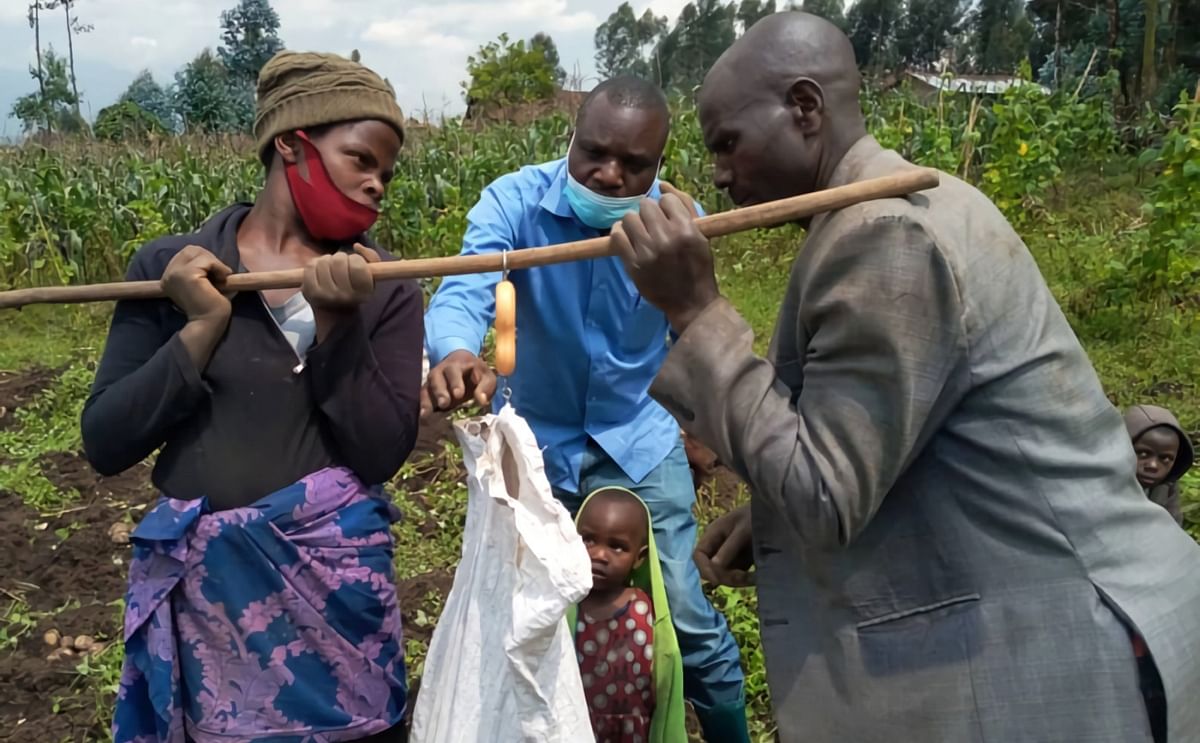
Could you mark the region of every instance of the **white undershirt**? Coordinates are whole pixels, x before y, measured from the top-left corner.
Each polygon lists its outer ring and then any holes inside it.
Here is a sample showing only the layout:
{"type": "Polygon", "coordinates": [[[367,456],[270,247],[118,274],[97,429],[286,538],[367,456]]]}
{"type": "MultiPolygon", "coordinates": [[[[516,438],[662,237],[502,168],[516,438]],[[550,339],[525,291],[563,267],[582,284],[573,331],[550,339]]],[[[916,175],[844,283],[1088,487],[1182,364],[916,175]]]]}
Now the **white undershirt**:
{"type": "Polygon", "coordinates": [[[315,317],[312,308],[301,292],[297,292],[282,305],[268,308],[284,336],[295,351],[298,357],[303,361],[315,338],[315,317]]]}

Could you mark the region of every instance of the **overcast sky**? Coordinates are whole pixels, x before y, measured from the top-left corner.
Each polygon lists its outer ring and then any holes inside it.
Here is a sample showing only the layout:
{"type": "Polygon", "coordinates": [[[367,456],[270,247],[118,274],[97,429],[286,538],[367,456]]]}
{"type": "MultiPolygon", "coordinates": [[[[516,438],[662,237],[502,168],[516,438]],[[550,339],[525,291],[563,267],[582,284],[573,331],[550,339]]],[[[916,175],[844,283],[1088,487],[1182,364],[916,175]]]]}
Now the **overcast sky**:
{"type": "MultiPolygon", "coordinates": [[[[348,53],[359,48],[363,62],[391,80],[406,114],[420,116],[420,111],[460,113],[464,107],[460,84],[465,78],[466,56],[505,30],[513,38],[528,38],[540,30],[553,35],[566,72],[583,76],[585,88],[595,83],[593,36],[595,29],[619,4],[619,0],[302,0],[273,0],[281,19],[281,36],[289,49],[348,53]]],[[[76,69],[86,116],[90,119],[103,107],[113,102],[141,69],[149,69],[161,85],[170,83],[176,70],[205,48],[219,45],[219,14],[237,0],[78,0],[75,9],[82,22],[92,24],[95,30],[75,38],[76,69]]],[[[34,38],[26,20],[27,0],[0,0],[0,87],[0,139],[20,134],[19,122],[7,117],[15,99],[37,87],[27,70],[34,59],[34,38]]],[[[64,17],[60,10],[43,19],[42,41],[65,54],[67,48],[64,17]]],[[[673,21],[687,0],[635,0],[632,4],[638,15],[648,7],[673,21]]]]}

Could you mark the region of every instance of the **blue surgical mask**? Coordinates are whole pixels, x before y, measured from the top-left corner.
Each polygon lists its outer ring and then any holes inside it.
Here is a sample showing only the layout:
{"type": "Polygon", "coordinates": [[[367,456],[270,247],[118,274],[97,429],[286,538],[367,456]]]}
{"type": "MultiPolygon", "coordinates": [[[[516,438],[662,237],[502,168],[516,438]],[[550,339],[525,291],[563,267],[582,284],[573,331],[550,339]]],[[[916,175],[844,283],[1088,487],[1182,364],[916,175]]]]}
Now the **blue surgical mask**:
{"type": "Polygon", "coordinates": [[[568,203],[576,216],[585,224],[593,228],[602,230],[609,229],[627,213],[638,211],[640,202],[647,194],[624,197],[614,197],[596,193],[579,182],[568,171],[567,175],[568,179],[565,191],[568,203]]]}

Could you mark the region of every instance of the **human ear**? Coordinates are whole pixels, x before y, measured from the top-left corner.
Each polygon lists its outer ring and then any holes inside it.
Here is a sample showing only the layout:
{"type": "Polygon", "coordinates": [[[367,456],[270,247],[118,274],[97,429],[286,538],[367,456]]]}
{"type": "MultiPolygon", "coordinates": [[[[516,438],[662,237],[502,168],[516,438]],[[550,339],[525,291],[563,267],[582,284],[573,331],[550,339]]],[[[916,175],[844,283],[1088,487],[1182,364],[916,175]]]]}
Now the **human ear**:
{"type": "Polygon", "coordinates": [[[788,89],[787,101],[793,120],[804,136],[811,136],[817,134],[822,127],[824,115],[824,92],[820,84],[810,78],[797,78],[788,89]]]}
{"type": "Polygon", "coordinates": [[[303,160],[303,154],[300,145],[299,139],[294,132],[286,132],[277,136],[274,141],[274,145],[277,152],[285,164],[291,164],[299,162],[303,160]]]}

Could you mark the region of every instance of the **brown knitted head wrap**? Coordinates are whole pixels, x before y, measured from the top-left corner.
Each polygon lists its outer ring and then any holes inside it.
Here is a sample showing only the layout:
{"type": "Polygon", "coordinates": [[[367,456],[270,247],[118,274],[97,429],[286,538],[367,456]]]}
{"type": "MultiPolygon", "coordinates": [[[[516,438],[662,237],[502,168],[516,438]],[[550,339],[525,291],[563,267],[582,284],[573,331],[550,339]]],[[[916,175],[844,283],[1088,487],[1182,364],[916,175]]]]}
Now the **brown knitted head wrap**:
{"type": "Polygon", "coordinates": [[[257,89],[257,109],[254,130],[257,151],[261,157],[278,135],[291,131],[342,122],[373,119],[392,125],[403,141],[403,116],[392,87],[378,75],[361,64],[333,54],[280,51],[260,71],[257,89]]]}

